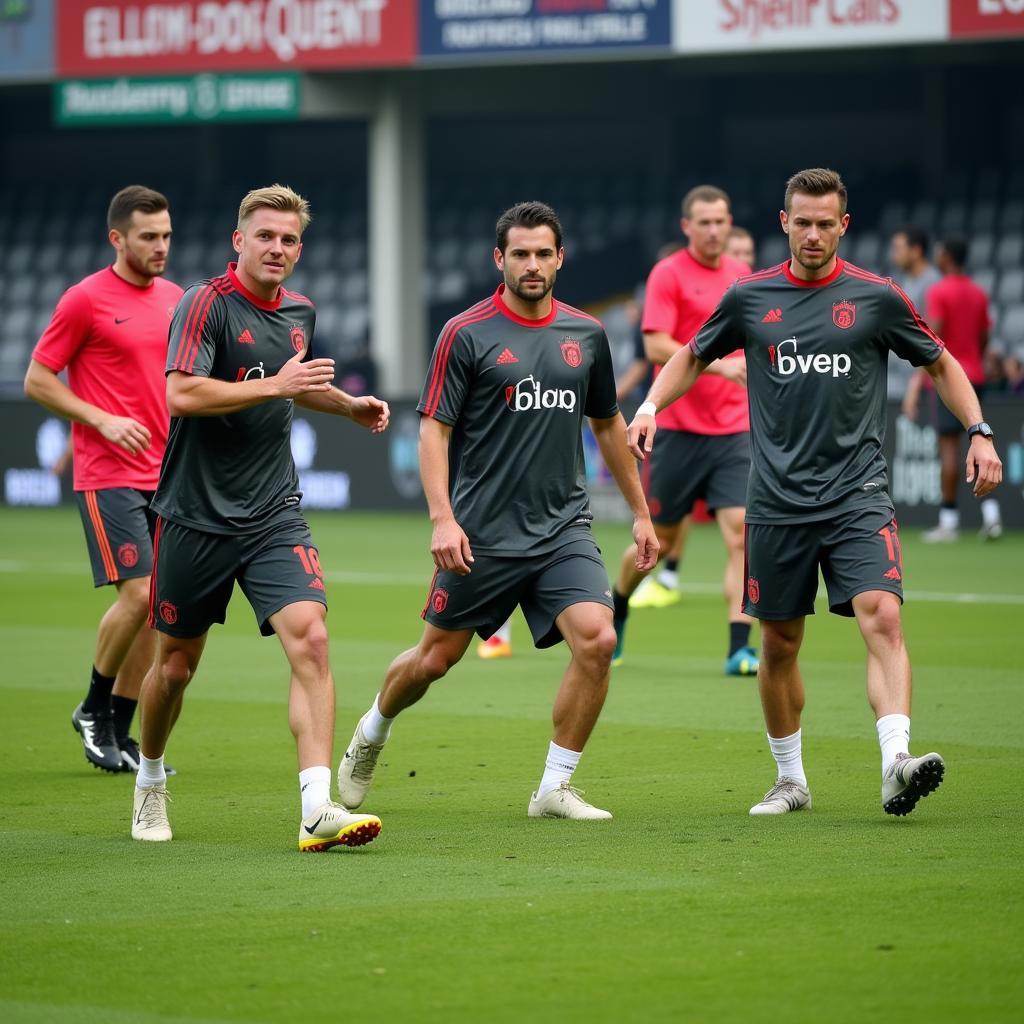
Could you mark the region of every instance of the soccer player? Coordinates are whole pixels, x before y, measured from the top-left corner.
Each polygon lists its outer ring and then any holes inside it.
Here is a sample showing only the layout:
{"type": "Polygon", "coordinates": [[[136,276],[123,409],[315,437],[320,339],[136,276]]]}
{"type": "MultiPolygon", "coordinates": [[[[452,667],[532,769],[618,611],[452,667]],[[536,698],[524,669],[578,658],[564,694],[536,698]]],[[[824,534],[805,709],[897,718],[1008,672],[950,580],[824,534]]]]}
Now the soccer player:
{"type": "Polygon", "coordinates": [[[113,585],[117,596],[100,621],[88,693],[72,714],[72,725],[80,736],[87,761],[106,771],[138,770],[139,749],[129,732],[143,678],[153,657],[154,635],[146,624],[150,575],[153,561],[151,499],[156,486],[168,430],[163,374],[170,314],[183,291],[163,278],[171,242],[171,221],[167,198],[148,188],[134,184],[119,191],[112,199],[107,214],[108,238],[116,253],[114,263],[70,287],[60,299],[51,320],[35,348],[23,385],[27,396],[72,422],[74,488],[83,523],[95,587],[113,585]],[[67,369],[67,385],[57,375],[67,369]]]}
{"type": "MultiPolygon", "coordinates": [[[[941,279],[941,274],[928,260],[929,236],[925,230],[914,225],[907,225],[894,232],[890,240],[889,259],[895,271],[893,279],[905,293],[917,310],[927,310],[926,299],[928,290],[941,279]]],[[[912,378],[916,372],[910,363],[893,356],[889,361],[887,384],[888,398],[903,400],[912,378]]]]}
{"type": "Polygon", "coordinates": [[[748,230],[734,224],[730,229],[726,244],[725,254],[751,268],[755,267],[755,245],[753,237],[748,230]]]}
{"type": "Polygon", "coordinates": [[[152,506],[158,516],[149,621],[160,633],[156,659],[142,686],[141,763],[136,782],[131,833],[136,840],[170,841],[163,755],[186,688],[196,673],[211,624],[222,621],[236,580],[252,606],[262,635],[277,635],[291,667],[289,721],[297,746],[302,815],[298,833],[298,849],[314,853],[339,844],[358,846],[375,839],[382,824],[372,815],[352,815],[329,798],[335,709],[334,686],[328,660],[325,589],[319,555],[301,511],[297,475],[289,447],[293,405],[343,416],[378,434],[389,424],[388,404],[372,397],[355,398],[332,386],[334,361],[308,357],[316,315],[310,300],[283,287],[302,251],[302,234],[310,219],[308,202],[289,188],[276,185],[251,191],[242,201],[232,242],[239,259],[221,276],[189,287],[174,311],[167,354],[167,402],[172,418],[166,454],[152,506]]]}
{"type": "Polygon", "coordinates": [[[745,350],[752,425],[752,468],[746,515],[746,611],[761,620],[762,652],[759,686],[770,746],[778,768],[777,781],[750,814],[780,814],[812,806],[800,749],[804,687],[798,660],[807,615],[813,614],[819,566],[825,579],[831,612],[856,618],[867,649],[867,694],[875,715],[882,758],[882,803],[886,814],[906,815],[941,783],[945,764],[938,753],[910,756],[911,670],[901,625],[903,563],[883,453],[887,358],[890,351],[927,370],[941,398],[968,430],[967,478],[978,497],[988,494],[1001,480],[1002,468],[976,395],[964,371],[896,285],[841,260],[836,251],[849,223],[846,188],[838,174],[825,168],[801,171],[788,180],[781,220],[793,257],[785,263],[738,280],[694,338],[669,361],[630,425],[627,438],[634,455],[646,461],[660,435],[654,414],[691,387],[709,363],[740,347],[745,350]]]}
{"type": "Polygon", "coordinates": [[[620,433],[625,425],[617,405],[609,342],[599,321],[553,298],[552,289],[563,262],[562,231],[555,211],[540,202],[524,202],[509,209],[497,220],[494,261],[504,280],[494,294],[448,322],[438,339],[420,401],[420,468],[433,526],[431,549],[436,568],[422,616],[427,621],[420,642],[391,662],[382,688],[358,726],[338,769],[339,798],[349,809],[361,805],[395,716],[424,696],[430,686],[462,658],[476,632],[486,638],[520,605],[538,649],[566,640],[571,658],[553,707],[554,732],[541,782],[528,803],[528,816],[606,820],[611,814],[584,801],[570,781],[605,700],[615,639],[607,573],[592,536],[581,433],[583,417],[587,416],[603,457],[633,512],[638,566],[645,570],[655,563],[657,544],[638,476],[620,433]]]}
{"type": "MultiPolygon", "coordinates": [[[[957,358],[978,394],[983,396],[986,380],[984,354],[990,338],[991,325],[987,293],[966,275],[967,245],[961,238],[948,238],[937,246],[936,261],[943,277],[928,289],[926,299],[927,317],[932,328],[941,335],[949,352],[957,358]]],[[[930,411],[939,435],[941,504],[938,525],[922,535],[926,543],[949,543],[959,537],[959,511],[957,505],[958,474],[963,426],[938,400],[927,374],[918,371],[910,381],[903,403],[903,413],[912,420],[917,416],[920,393],[923,387],[929,397],[930,411]]],[[[994,540],[1002,535],[1001,513],[997,500],[989,496],[980,503],[983,524],[979,536],[984,540],[994,540]]]]}
{"type": "MultiPolygon", "coordinates": [[[[661,551],[671,551],[685,517],[699,498],[704,498],[717,520],[727,551],[723,590],[727,605],[728,639],[724,669],[728,675],[755,675],[758,657],[749,643],[751,620],[742,610],[743,572],[743,521],[750,447],[744,360],[739,356],[716,361],[692,393],[660,414],[663,441],[645,476],[646,491],[661,551]]],[[[751,268],[723,254],[731,225],[729,196],[719,188],[703,184],[688,191],[682,202],[681,228],[688,241],[687,247],[656,263],[648,279],[642,322],[648,358],[660,367],[693,336],[731,282],[751,268]]],[[[630,597],[644,578],[632,546],[624,552],[613,594],[617,641],[613,665],[622,659],[630,597]]]]}

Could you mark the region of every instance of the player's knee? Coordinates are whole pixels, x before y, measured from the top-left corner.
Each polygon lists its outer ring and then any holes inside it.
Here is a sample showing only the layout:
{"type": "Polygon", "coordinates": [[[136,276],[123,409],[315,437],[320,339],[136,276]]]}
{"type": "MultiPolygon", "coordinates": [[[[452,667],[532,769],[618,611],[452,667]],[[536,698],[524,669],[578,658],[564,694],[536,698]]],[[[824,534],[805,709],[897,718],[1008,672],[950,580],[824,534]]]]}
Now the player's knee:
{"type": "Polygon", "coordinates": [[[318,670],[326,671],[329,663],[329,639],[326,624],[321,618],[315,618],[308,623],[302,632],[295,647],[295,654],[298,659],[307,664],[314,665],[318,670]]]}
{"type": "Polygon", "coordinates": [[[774,629],[762,621],[761,636],[761,659],[770,666],[791,661],[797,657],[800,646],[800,635],[786,630],[774,629]]]}
{"type": "Polygon", "coordinates": [[[140,625],[147,619],[149,610],[149,577],[125,580],[118,589],[118,602],[133,619],[137,620],[140,625]]]}
{"type": "Polygon", "coordinates": [[[192,675],[192,667],[184,651],[176,650],[167,653],[161,661],[159,678],[166,692],[172,695],[180,693],[188,684],[192,675]]]}
{"type": "Polygon", "coordinates": [[[617,640],[614,627],[609,623],[592,629],[578,639],[574,651],[574,658],[598,676],[603,676],[609,669],[617,640]]]}
{"type": "Polygon", "coordinates": [[[422,650],[419,658],[420,672],[426,682],[430,682],[443,677],[458,662],[459,657],[443,643],[434,643],[422,650]]]}
{"type": "Polygon", "coordinates": [[[863,610],[863,627],[866,632],[891,643],[902,643],[902,628],[900,604],[897,596],[887,593],[879,592],[870,595],[863,610]]]}

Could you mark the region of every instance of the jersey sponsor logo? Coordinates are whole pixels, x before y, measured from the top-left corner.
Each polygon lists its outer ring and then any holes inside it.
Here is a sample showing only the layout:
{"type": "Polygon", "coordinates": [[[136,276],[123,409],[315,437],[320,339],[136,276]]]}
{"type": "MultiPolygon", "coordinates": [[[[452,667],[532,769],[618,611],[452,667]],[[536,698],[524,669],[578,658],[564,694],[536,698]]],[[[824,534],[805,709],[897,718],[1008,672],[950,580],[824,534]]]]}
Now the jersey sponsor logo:
{"type": "Polygon", "coordinates": [[[855,303],[844,300],[833,304],[832,316],[833,322],[838,328],[846,330],[854,325],[856,317],[856,308],[855,303]]]}
{"type": "Polygon", "coordinates": [[[578,368],[582,363],[582,354],[579,341],[569,338],[565,338],[560,345],[562,356],[566,364],[573,368],[578,368]]]}
{"type": "Polygon", "coordinates": [[[514,412],[520,412],[544,409],[560,409],[571,412],[575,409],[577,401],[576,393],[570,389],[544,389],[540,382],[531,375],[514,385],[505,387],[505,397],[508,408],[514,412]]]}
{"type": "Polygon", "coordinates": [[[747,583],[747,591],[749,600],[753,604],[757,604],[760,597],[759,581],[755,578],[749,576],[747,583]]]}
{"type": "Polygon", "coordinates": [[[255,339],[247,327],[238,337],[238,342],[242,344],[253,345],[255,344],[255,339]]]}
{"type": "Polygon", "coordinates": [[[506,347],[498,357],[496,361],[497,365],[502,365],[516,363],[520,360],[506,347]]]}
{"type": "Polygon", "coordinates": [[[798,372],[805,374],[815,373],[832,377],[849,376],[852,365],[851,357],[845,353],[822,353],[802,355],[798,351],[798,341],[793,337],[780,342],[774,357],[769,346],[769,355],[778,373],[783,376],[790,376],[798,372]]]}
{"type": "Polygon", "coordinates": [[[449,596],[447,591],[442,588],[435,588],[431,594],[430,603],[435,614],[442,614],[447,606],[449,596]]]}
{"type": "Polygon", "coordinates": [[[257,378],[262,379],[265,377],[264,366],[261,360],[257,366],[248,368],[243,366],[238,369],[236,377],[236,382],[257,378]]]}
{"type": "Polygon", "coordinates": [[[129,568],[133,567],[138,563],[139,555],[137,544],[131,543],[123,543],[118,549],[118,558],[122,565],[129,568]]]}
{"type": "Polygon", "coordinates": [[[761,321],[763,323],[777,323],[782,322],[783,318],[781,308],[776,308],[768,311],[763,317],[761,321]]]}
{"type": "Polygon", "coordinates": [[[306,337],[304,329],[301,325],[296,324],[290,327],[289,333],[292,346],[295,352],[299,353],[305,349],[306,343],[306,337]]]}
{"type": "Polygon", "coordinates": [[[172,602],[164,600],[160,602],[158,608],[159,613],[162,620],[169,625],[176,624],[178,617],[178,610],[172,602]]]}

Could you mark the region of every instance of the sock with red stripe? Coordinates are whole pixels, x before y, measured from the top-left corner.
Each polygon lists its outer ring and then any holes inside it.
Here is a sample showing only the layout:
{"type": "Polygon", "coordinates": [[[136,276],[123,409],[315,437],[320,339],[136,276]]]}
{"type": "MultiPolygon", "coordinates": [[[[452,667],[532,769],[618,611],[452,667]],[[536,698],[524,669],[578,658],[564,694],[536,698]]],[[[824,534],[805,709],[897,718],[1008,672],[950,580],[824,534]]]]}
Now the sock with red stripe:
{"type": "Polygon", "coordinates": [[[82,706],[84,712],[106,711],[110,710],[112,693],[115,677],[103,676],[93,665],[89,690],[82,706]]]}

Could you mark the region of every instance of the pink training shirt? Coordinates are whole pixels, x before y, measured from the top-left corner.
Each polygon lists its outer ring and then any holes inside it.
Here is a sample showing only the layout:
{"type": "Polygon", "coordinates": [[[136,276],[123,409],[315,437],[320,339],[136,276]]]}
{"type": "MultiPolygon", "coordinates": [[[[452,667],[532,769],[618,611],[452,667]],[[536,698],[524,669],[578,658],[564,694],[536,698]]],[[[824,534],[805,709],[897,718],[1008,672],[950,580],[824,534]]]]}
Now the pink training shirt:
{"type": "MultiPolygon", "coordinates": [[[[982,358],[983,346],[991,326],[987,296],[983,289],[964,274],[949,274],[931,286],[926,295],[927,315],[929,322],[940,325],[939,333],[947,349],[960,363],[972,384],[983,384],[986,379],[982,358]]],[[[927,376],[924,382],[929,386],[932,380],[927,376]]]]}
{"type": "Polygon", "coordinates": [[[72,424],[75,491],[128,487],[147,491],[156,489],[168,431],[164,367],[166,361],[170,318],[183,289],[159,277],[145,288],[128,283],[109,267],[83,279],[64,293],[33,353],[34,359],[54,372],[68,371],[68,385],[77,397],[115,415],[133,418],[151,431],[150,447],[136,456],[104,438],[98,431],[79,423],[72,424]]]}
{"type": "MultiPolygon", "coordinates": [[[[730,284],[751,270],[746,264],[726,256],[722,257],[718,268],[712,269],[698,262],[685,248],[658,262],[649,274],[642,323],[642,330],[665,332],[681,344],[688,344],[714,310],[730,284]]],[[[714,375],[702,374],[688,393],[661,411],[655,418],[659,429],[686,431],[707,435],[723,435],[750,431],[746,388],[714,375]]],[[[732,357],[741,358],[741,352],[732,357]]]]}

